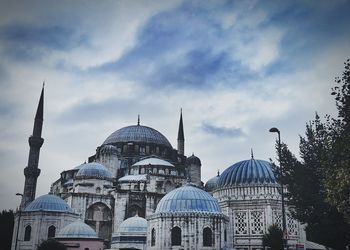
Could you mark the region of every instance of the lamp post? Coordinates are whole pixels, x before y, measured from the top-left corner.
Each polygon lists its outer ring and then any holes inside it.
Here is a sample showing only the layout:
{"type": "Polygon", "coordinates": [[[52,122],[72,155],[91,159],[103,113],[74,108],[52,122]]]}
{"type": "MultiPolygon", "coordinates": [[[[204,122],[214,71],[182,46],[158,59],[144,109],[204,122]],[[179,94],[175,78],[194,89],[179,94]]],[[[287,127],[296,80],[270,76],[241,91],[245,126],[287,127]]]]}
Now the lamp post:
{"type": "MultiPolygon", "coordinates": [[[[281,187],[281,192],[282,210],[282,218],[283,236],[283,249],[287,249],[287,240],[288,234],[287,236],[286,219],[285,212],[284,193],[284,187],[282,182],[280,183],[281,187]]],[[[278,155],[280,166],[280,174],[282,177],[282,168],[281,163],[282,165],[281,158],[281,146],[280,131],[275,127],[272,128],[268,131],[270,132],[279,134],[278,135],[278,155]]]]}
{"type": "MultiPolygon", "coordinates": [[[[16,235],[15,246],[14,250],[18,250],[17,249],[18,238],[19,230],[21,215],[21,208],[19,205],[18,214],[19,212],[17,227],[16,235]]],[[[19,193],[16,193],[16,196],[20,196],[23,197],[23,194],[19,193]]]]}

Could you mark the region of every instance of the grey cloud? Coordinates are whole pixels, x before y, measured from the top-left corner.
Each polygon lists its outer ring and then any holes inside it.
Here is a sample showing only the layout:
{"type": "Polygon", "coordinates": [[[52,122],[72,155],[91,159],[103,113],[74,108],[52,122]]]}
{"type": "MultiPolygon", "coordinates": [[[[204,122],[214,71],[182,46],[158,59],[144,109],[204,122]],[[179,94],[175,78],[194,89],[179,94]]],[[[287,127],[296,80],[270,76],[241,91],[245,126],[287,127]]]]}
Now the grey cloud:
{"type": "Polygon", "coordinates": [[[204,132],[218,136],[235,137],[240,137],[244,135],[243,130],[242,132],[241,128],[230,127],[230,128],[225,127],[221,127],[217,126],[204,122],[201,127],[204,132]]]}

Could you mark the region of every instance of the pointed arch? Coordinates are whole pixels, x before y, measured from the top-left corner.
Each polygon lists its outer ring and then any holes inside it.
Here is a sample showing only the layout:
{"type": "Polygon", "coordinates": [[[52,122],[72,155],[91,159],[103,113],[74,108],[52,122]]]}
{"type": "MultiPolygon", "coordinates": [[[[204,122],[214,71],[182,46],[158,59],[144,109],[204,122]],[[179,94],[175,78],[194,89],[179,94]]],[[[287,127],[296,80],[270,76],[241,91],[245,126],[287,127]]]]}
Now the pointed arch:
{"type": "Polygon", "coordinates": [[[30,241],[31,235],[31,227],[32,226],[28,225],[25,227],[24,240],[25,241],[30,241]]]}
{"type": "Polygon", "coordinates": [[[151,233],[151,246],[155,246],[156,239],[156,235],[155,228],[152,228],[151,233]]]}
{"type": "Polygon", "coordinates": [[[213,239],[212,232],[211,228],[207,227],[206,226],[203,230],[203,246],[212,246],[213,244],[213,239]]]}
{"type": "Polygon", "coordinates": [[[54,238],[55,236],[56,231],[56,227],[53,225],[51,225],[48,229],[48,238],[54,238]]]}
{"type": "Polygon", "coordinates": [[[172,228],[171,233],[171,245],[174,246],[180,246],[181,244],[181,228],[177,226],[176,226],[172,228]]]}

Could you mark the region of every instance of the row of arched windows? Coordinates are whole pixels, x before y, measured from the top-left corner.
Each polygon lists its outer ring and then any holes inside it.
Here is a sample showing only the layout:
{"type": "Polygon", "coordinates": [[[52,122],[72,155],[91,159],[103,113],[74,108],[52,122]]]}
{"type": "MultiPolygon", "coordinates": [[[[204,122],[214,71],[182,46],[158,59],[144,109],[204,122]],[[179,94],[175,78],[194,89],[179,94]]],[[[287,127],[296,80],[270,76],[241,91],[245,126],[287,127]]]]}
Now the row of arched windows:
{"type": "MultiPolygon", "coordinates": [[[[31,231],[32,229],[30,225],[27,225],[25,228],[24,237],[24,241],[30,241],[31,237],[31,231]]],[[[48,228],[47,238],[51,238],[55,237],[56,229],[56,227],[52,225],[48,228]]]]}
{"type": "MultiPolygon", "coordinates": [[[[182,231],[180,227],[176,226],[171,229],[171,245],[174,246],[180,246],[182,242],[182,231]]],[[[214,242],[213,238],[213,234],[211,228],[207,227],[206,226],[203,230],[203,246],[213,246],[214,242]]],[[[151,246],[155,246],[156,240],[156,232],[154,228],[151,231],[151,246]]]]}

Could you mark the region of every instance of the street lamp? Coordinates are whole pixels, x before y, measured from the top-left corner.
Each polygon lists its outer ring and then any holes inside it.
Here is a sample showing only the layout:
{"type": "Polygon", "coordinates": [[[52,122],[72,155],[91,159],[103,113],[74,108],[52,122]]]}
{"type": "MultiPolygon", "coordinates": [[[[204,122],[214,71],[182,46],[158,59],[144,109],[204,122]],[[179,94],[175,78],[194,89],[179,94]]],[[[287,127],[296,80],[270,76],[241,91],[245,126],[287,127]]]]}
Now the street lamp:
{"type": "MultiPolygon", "coordinates": [[[[284,194],[284,189],[282,181],[280,184],[281,186],[281,191],[282,209],[282,218],[283,236],[283,248],[286,249],[287,249],[287,237],[286,219],[285,213],[284,194]]],[[[272,128],[268,131],[270,132],[279,134],[278,135],[278,155],[280,166],[280,174],[282,177],[282,168],[281,163],[282,165],[281,158],[281,146],[280,131],[275,127],[272,128]]]]}
{"type": "MultiPolygon", "coordinates": [[[[20,205],[18,211],[19,213],[17,226],[16,237],[15,244],[15,248],[13,249],[17,250],[18,237],[19,231],[20,222],[21,216],[21,209],[20,205]]],[[[16,193],[16,196],[20,196],[23,197],[23,194],[19,193],[16,193]]]]}

